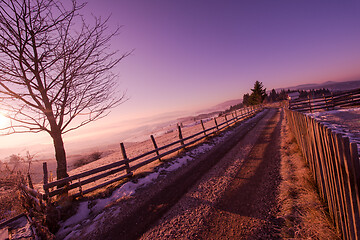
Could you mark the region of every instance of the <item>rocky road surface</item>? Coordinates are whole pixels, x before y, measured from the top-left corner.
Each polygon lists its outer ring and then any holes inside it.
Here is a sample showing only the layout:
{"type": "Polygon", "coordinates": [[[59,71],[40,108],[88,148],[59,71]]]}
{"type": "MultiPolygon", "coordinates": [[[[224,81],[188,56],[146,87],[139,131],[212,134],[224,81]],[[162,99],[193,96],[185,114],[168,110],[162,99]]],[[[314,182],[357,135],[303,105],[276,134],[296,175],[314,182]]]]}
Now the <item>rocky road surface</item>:
{"type": "Polygon", "coordinates": [[[276,219],[278,186],[280,182],[280,128],[283,115],[278,109],[266,109],[256,117],[244,124],[237,126],[225,142],[220,144],[205,154],[201,158],[173,174],[162,179],[145,189],[140,190],[133,199],[119,205],[124,211],[120,214],[104,220],[102,226],[91,232],[85,229],[80,239],[236,239],[276,239],[278,235],[276,219]]]}

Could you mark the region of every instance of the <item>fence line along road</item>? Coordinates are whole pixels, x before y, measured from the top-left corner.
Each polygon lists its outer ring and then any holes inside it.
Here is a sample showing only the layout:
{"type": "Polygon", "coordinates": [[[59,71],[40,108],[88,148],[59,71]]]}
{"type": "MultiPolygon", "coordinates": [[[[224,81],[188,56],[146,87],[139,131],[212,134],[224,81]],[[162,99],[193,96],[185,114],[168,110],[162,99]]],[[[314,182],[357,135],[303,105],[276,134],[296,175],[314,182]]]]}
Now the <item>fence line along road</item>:
{"type": "Polygon", "coordinates": [[[190,136],[184,138],[182,134],[181,126],[178,127],[179,140],[173,142],[164,146],[158,147],[154,137],[150,136],[154,146],[154,150],[139,155],[130,159],[127,157],[126,150],[123,144],[120,144],[123,160],[118,161],[104,166],[98,167],[88,171],[52,182],[48,182],[48,176],[47,165],[45,162],[43,166],[44,174],[44,183],[43,187],[45,192],[44,199],[49,199],[52,197],[66,193],[70,190],[78,188],[78,192],[71,195],[74,197],[78,197],[126,178],[132,177],[135,170],[157,160],[161,160],[163,157],[192,145],[209,136],[215,134],[236,123],[244,120],[252,116],[264,108],[261,106],[254,106],[243,109],[237,110],[233,112],[225,115],[225,121],[219,124],[218,123],[216,118],[214,118],[215,126],[207,129],[206,130],[201,120],[203,130],[190,136]],[[123,172],[121,175],[90,188],[83,190],[83,186],[119,172],[123,172]],[[150,155],[156,153],[156,157],[145,158],[150,155]],[[163,153],[160,153],[161,150],[167,149],[171,147],[172,148],[163,153]],[[230,120],[226,117],[230,115],[230,120]],[[138,160],[143,159],[142,162],[138,160]]]}
{"type": "Polygon", "coordinates": [[[309,97],[306,99],[297,99],[289,101],[289,109],[294,110],[300,112],[312,112],[320,110],[329,110],[334,109],[338,107],[345,107],[356,106],[360,105],[360,88],[357,89],[329,95],[325,95],[318,97],[312,98],[314,97],[309,97]]]}
{"type": "Polygon", "coordinates": [[[348,138],[334,132],[316,120],[302,113],[286,109],[285,110],[289,126],[294,135],[309,166],[318,187],[322,199],[326,201],[329,209],[330,215],[336,226],[342,233],[344,239],[359,239],[360,235],[360,202],[359,198],[360,178],[360,165],[358,152],[356,143],[350,142],[348,138]]]}

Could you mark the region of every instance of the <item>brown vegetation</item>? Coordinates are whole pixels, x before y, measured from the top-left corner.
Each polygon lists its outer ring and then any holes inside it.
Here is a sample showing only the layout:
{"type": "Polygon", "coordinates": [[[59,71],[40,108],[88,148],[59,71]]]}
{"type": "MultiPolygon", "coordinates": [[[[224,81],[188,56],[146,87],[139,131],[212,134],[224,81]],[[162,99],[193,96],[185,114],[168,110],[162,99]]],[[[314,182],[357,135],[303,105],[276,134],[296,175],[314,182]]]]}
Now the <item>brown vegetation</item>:
{"type": "Polygon", "coordinates": [[[85,157],[83,157],[75,161],[73,165],[75,169],[76,168],[77,168],[87,164],[95,161],[100,159],[102,156],[102,152],[96,151],[85,157]]]}
{"type": "Polygon", "coordinates": [[[334,225],[328,214],[324,203],[320,199],[319,194],[309,169],[301,155],[300,151],[295,139],[290,132],[287,126],[283,125],[281,135],[282,133],[281,153],[282,151],[281,174],[283,179],[280,185],[279,203],[280,207],[279,217],[283,218],[284,222],[280,235],[284,238],[321,239],[340,239],[340,235],[335,229],[334,225]]]}
{"type": "Polygon", "coordinates": [[[7,219],[18,215],[24,211],[24,209],[19,198],[19,190],[18,186],[24,179],[22,173],[18,169],[16,165],[10,167],[8,164],[0,162],[0,193],[1,191],[0,198],[0,220],[7,219]]]}

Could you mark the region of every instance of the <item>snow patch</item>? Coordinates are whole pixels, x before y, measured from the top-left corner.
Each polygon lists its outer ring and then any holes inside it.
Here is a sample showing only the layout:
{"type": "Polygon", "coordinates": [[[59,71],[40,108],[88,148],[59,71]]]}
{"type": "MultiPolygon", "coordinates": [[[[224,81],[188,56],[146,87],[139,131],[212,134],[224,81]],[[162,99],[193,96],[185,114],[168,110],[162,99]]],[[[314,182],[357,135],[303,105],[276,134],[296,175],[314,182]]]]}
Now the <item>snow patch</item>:
{"type": "Polygon", "coordinates": [[[189,156],[185,156],[180,158],[179,158],[172,163],[171,166],[168,167],[164,169],[165,171],[170,172],[178,169],[184,165],[186,165],[188,161],[193,160],[193,158],[189,156]]]}
{"type": "MultiPolygon", "coordinates": [[[[334,121],[332,119],[333,116],[336,116],[340,114],[338,113],[355,112],[360,112],[360,108],[349,108],[345,109],[338,109],[329,111],[310,113],[305,114],[315,119],[320,122],[325,126],[331,129],[333,132],[342,134],[344,137],[348,137],[350,141],[356,143],[358,147],[358,152],[360,152],[360,131],[357,129],[353,129],[352,127],[351,131],[348,126],[346,124],[346,120],[342,120],[334,121]]],[[[360,121],[359,124],[360,126],[360,121]]]]}
{"type": "Polygon", "coordinates": [[[74,224],[84,220],[88,218],[89,216],[90,210],[88,207],[88,202],[81,202],[78,208],[77,213],[68,219],[67,219],[63,225],[66,227],[74,224]]]}

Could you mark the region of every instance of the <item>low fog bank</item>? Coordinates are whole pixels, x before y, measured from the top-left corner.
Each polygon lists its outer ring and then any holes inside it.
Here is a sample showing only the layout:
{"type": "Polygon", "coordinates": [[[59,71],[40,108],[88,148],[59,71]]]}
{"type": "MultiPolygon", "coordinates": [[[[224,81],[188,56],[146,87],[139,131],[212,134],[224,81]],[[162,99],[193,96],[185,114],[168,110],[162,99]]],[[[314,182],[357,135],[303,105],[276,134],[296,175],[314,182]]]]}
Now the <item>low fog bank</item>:
{"type": "MultiPolygon", "coordinates": [[[[126,122],[116,124],[104,124],[101,126],[91,126],[86,129],[80,129],[64,135],[64,141],[66,150],[68,157],[72,158],[78,155],[87,154],[96,151],[105,151],[117,148],[119,147],[120,142],[138,142],[143,141],[149,138],[150,134],[153,134],[154,136],[161,135],[176,128],[177,120],[179,118],[185,116],[184,113],[167,113],[155,117],[130,120],[131,124],[127,124],[126,122]],[[126,129],[128,125],[130,128],[126,129]]],[[[54,160],[54,151],[52,143],[52,139],[48,136],[48,143],[37,144],[20,145],[16,147],[0,149],[0,161],[8,161],[11,154],[13,154],[25,157],[28,151],[31,155],[35,155],[34,160],[54,160]]]]}

